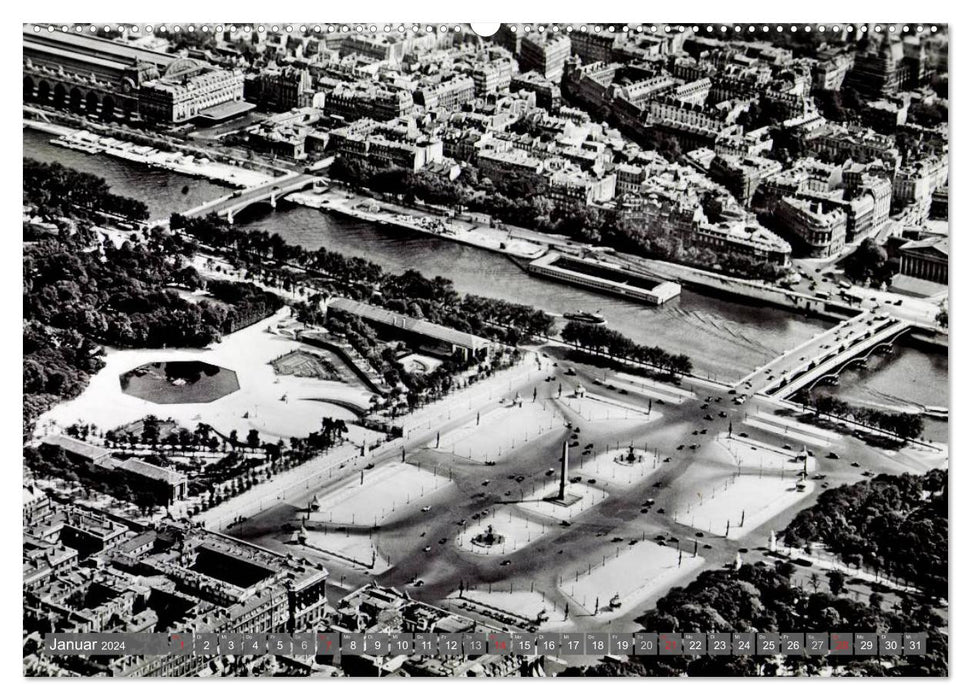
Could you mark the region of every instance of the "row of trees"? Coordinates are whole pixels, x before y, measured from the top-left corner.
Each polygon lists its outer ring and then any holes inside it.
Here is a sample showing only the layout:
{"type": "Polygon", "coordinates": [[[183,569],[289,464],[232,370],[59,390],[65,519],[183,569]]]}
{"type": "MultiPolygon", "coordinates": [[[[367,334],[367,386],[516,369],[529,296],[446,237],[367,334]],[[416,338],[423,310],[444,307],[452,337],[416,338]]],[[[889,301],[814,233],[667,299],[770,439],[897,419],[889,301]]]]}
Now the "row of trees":
{"type": "Polygon", "coordinates": [[[125,348],[174,346],[203,347],[217,340],[221,335],[265,316],[281,306],[280,299],[253,285],[218,281],[208,283],[213,300],[191,301],[180,296],[173,284],[192,291],[206,285],[197,272],[186,263],[185,255],[192,251],[178,239],[153,229],[115,246],[90,233],[89,204],[103,185],[92,184],[91,176],[58,166],[48,166],[25,160],[24,204],[58,217],[68,214],[73,225],[59,225],[23,252],[24,430],[29,435],[37,416],[59,401],[76,396],[86,386],[89,376],[103,367],[100,345],[125,348]]]}
{"type": "Polygon", "coordinates": [[[171,229],[183,231],[203,245],[231,253],[236,260],[280,279],[303,271],[315,278],[301,280],[326,292],[377,303],[391,310],[451,327],[461,331],[492,337],[512,344],[535,335],[546,335],[553,327],[553,317],[532,307],[496,299],[458,293],[449,279],[439,276],[429,279],[414,269],[397,274],[385,272],[381,267],[362,258],[347,256],[321,248],[315,251],[308,251],[299,246],[286,244],[280,236],[263,231],[237,229],[216,217],[189,219],[177,214],[171,217],[171,229]],[[287,273],[285,266],[295,266],[298,270],[287,273]]]}
{"type": "Polygon", "coordinates": [[[871,479],[825,491],[813,506],[799,513],[782,533],[788,543],[796,546],[820,541],[850,565],[869,567],[906,581],[934,596],[946,598],[948,594],[948,527],[947,472],[933,469],[925,474],[879,475],[871,479]]]}
{"type": "Polygon", "coordinates": [[[822,414],[844,419],[849,419],[869,427],[880,429],[893,434],[903,440],[918,439],[924,432],[924,417],[918,413],[889,412],[861,406],[854,406],[843,400],[831,395],[825,394],[813,397],[801,394],[801,403],[814,409],[817,415],[822,414]]]}
{"type": "Polygon", "coordinates": [[[69,168],[57,163],[46,163],[28,158],[23,158],[23,201],[44,218],[70,217],[79,211],[88,214],[97,212],[110,214],[133,220],[144,221],[149,217],[148,207],[140,201],[111,193],[105,179],[69,168]]]}
{"type": "Polygon", "coordinates": [[[595,325],[571,320],[562,330],[561,336],[564,341],[587,351],[651,365],[673,375],[681,375],[690,374],[693,368],[690,358],[683,354],[672,354],[657,346],[640,345],[623,335],[602,325],[595,325]]]}
{"type": "MultiPolygon", "coordinates": [[[[823,675],[827,666],[835,676],[947,676],[947,654],[946,621],[924,601],[902,594],[899,604],[893,607],[883,605],[878,596],[866,602],[854,600],[846,595],[841,581],[835,576],[826,592],[815,583],[808,588],[795,580],[796,567],[786,561],[773,566],[759,562],[741,566],[737,571],[726,569],[705,571],[685,587],[673,589],[658,601],[656,608],[637,620],[646,632],[782,632],[794,630],[846,630],[879,632],[912,629],[928,630],[928,655],[871,659],[835,656],[801,656],[765,657],[756,655],[742,656],[633,656],[616,671],[624,675],[669,676],[734,676],[823,675]]],[[[597,667],[598,675],[609,667],[597,667]]]]}
{"type": "Polygon", "coordinates": [[[331,169],[332,176],[350,184],[402,197],[406,203],[413,204],[418,201],[449,206],[459,205],[485,212],[504,222],[522,227],[565,235],[580,242],[611,246],[623,252],[715,270],[744,277],[777,278],[780,272],[775,266],[757,263],[737,254],[694,247],[686,243],[680,235],[657,227],[649,229],[628,220],[623,213],[583,204],[556,202],[550,197],[546,183],[537,178],[511,176],[495,182],[487,178],[480,179],[474,168],[466,168],[456,181],[428,171],[416,173],[395,167],[380,168],[353,160],[339,159],[331,169]]]}

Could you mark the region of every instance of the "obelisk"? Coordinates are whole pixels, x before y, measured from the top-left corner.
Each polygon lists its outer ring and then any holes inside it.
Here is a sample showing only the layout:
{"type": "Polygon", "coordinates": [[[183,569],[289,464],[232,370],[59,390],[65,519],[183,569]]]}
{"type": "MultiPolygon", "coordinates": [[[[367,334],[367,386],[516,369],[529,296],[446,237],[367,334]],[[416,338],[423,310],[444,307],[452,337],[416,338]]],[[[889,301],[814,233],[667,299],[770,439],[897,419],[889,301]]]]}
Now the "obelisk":
{"type": "Polygon", "coordinates": [[[564,441],[563,445],[560,475],[560,483],[558,499],[562,502],[565,498],[565,490],[567,481],[568,469],[568,453],[569,445],[568,441],[564,441]]]}

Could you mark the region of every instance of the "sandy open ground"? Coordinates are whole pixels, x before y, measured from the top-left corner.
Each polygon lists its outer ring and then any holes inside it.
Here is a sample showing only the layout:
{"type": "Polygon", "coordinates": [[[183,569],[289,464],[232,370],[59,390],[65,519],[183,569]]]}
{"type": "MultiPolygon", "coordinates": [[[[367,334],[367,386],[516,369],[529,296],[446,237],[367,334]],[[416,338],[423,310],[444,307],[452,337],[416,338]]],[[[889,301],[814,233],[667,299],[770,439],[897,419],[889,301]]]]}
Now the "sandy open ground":
{"type": "Polygon", "coordinates": [[[491,592],[481,584],[482,589],[466,590],[460,599],[457,592],[449,596],[449,600],[454,603],[459,603],[463,600],[481,604],[485,610],[493,609],[509,613],[527,620],[536,621],[542,611],[546,611],[548,619],[537,626],[541,630],[555,629],[559,625],[564,625],[562,607],[555,608],[552,600],[546,598],[543,593],[538,590],[534,591],[522,590],[498,590],[502,584],[496,584],[491,592]]]}
{"type": "Polygon", "coordinates": [[[466,526],[454,540],[458,548],[482,556],[495,556],[512,553],[525,547],[551,531],[554,526],[529,518],[518,512],[515,506],[507,505],[498,508],[490,514],[466,526]],[[476,545],[472,540],[477,536],[486,532],[491,525],[495,534],[503,537],[502,542],[488,546],[476,545]]]}
{"type": "Polygon", "coordinates": [[[586,484],[567,484],[566,491],[568,497],[580,497],[568,507],[545,499],[558,494],[558,484],[545,485],[532,494],[527,495],[527,499],[518,506],[528,512],[558,521],[568,520],[578,516],[601,503],[609,496],[607,492],[586,484]]]}
{"type": "Polygon", "coordinates": [[[587,393],[582,397],[569,396],[565,394],[556,401],[568,408],[567,415],[577,415],[587,421],[635,421],[643,423],[657,420],[662,417],[661,412],[655,409],[649,412],[644,408],[623,402],[610,397],[596,394],[587,393]]]}
{"type": "MultiPolygon", "coordinates": [[[[356,414],[341,404],[367,408],[371,394],[361,386],[307,378],[277,375],[269,361],[305,345],[265,330],[290,316],[285,308],[264,321],[229,335],[206,349],[163,349],[109,350],[105,356],[106,366],[92,378],[90,384],[79,397],[58,405],[38,419],[38,432],[42,431],[52,423],[62,428],[78,422],[93,423],[100,429],[107,430],[152,414],[164,419],[170,417],[190,430],[199,422],[206,422],[225,435],[235,429],[242,438],[254,427],[264,441],[306,435],[319,428],[321,419],[326,416],[353,421],[356,414]],[[240,389],[208,403],[178,404],[159,404],[122,393],[119,376],[145,363],[195,359],[232,370],[237,374],[240,389]]],[[[359,442],[370,432],[350,425],[349,439],[359,442]]]]}
{"type": "MultiPolygon", "coordinates": [[[[337,554],[338,561],[345,557],[368,569],[370,573],[377,575],[391,568],[391,563],[377,551],[370,538],[364,535],[308,530],[305,547],[311,550],[316,554],[330,555],[337,554]],[[372,555],[375,566],[371,569],[372,555]]],[[[303,546],[290,544],[293,548],[298,550],[303,546]]]]}
{"type": "Polygon", "coordinates": [[[714,495],[706,488],[697,495],[684,494],[674,516],[676,521],[687,526],[704,530],[713,534],[724,536],[728,524],[728,537],[733,540],[748,534],[775,516],[806,498],[813,490],[814,485],[812,481],[805,482],[805,489],[801,491],[796,488],[796,479],[765,476],[744,475],[729,477],[724,487],[714,489],[714,495]]]}
{"type": "Polygon", "coordinates": [[[606,619],[628,614],[643,601],[657,593],[667,589],[678,579],[687,577],[704,565],[703,557],[692,557],[690,553],[683,553],[680,567],[678,548],[665,546],[647,540],[623,547],[619,554],[607,559],[605,564],[600,558],[590,564],[591,570],[581,569],[578,575],[564,576],[559,586],[560,590],[571,598],[587,612],[593,614],[599,597],[600,611],[596,617],[606,619]],[[620,607],[613,609],[608,608],[610,601],[616,594],[620,599],[620,607]]]}
{"type": "Polygon", "coordinates": [[[441,435],[436,449],[436,439],[432,439],[426,446],[479,462],[502,459],[532,440],[553,431],[563,431],[565,427],[564,419],[558,408],[549,400],[538,400],[534,402],[529,398],[520,406],[509,404],[482,411],[478,421],[474,417],[468,422],[441,435]]]}
{"type": "Polygon", "coordinates": [[[322,496],[318,495],[318,510],[310,513],[309,520],[316,522],[338,523],[364,525],[380,524],[411,511],[420,500],[453,483],[447,478],[406,463],[394,462],[363,472],[363,485],[358,478],[351,479],[322,496]]]}
{"type": "Polygon", "coordinates": [[[674,403],[681,403],[689,399],[695,398],[696,394],[691,391],[643,377],[621,372],[614,374],[612,384],[654,399],[674,403]]]}
{"type": "Polygon", "coordinates": [[[630,485],[638,483],[652,474],[657,468],[663,459],[663,455],[656,459],[654,452],[635,448],[635,461],[631,463],[625,461],[630,449],[626,448],[611,449],[601,453],[583,458],[582,465],[579,459],[574,457],[570,466],[570,473],[579,473],[587,477],[596,478],[598,482],[605,482],[617,485],[630,485]],[[622,459],[618,463],[617,458],[622,459]]]}
{"type": "MultiPolygon", "coordinates": [[[[731,463],[747,471],[760,470],[777,472],[786,471],[796,474],[804,470],[804,461],[800,456],[802,445],[794,446],[794,450],[786,450],[752,438],[741,438],[736,435],[730,437],[723,431],[711,445],[721,451],[721,455],[727,456],[731,463]]],[[[805,460],[805,471],[812,474],[817,468],[817,458],[806,455],[805,460]]]]}

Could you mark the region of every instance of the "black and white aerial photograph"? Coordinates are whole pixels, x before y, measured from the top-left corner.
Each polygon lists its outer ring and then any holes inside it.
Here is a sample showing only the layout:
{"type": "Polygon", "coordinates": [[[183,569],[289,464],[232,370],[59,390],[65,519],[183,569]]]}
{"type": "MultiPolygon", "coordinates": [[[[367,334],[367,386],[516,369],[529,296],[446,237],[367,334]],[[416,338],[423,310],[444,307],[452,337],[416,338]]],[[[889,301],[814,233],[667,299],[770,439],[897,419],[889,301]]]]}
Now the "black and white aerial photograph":
{"type": "Polygon", "coordinates": [[[945,22],[435,23],[412,23],[27,23],[22,25],[22,452],[22,549],[22,676],[35,678],[876,677],[949,677],[949,27],[945,22]]]}

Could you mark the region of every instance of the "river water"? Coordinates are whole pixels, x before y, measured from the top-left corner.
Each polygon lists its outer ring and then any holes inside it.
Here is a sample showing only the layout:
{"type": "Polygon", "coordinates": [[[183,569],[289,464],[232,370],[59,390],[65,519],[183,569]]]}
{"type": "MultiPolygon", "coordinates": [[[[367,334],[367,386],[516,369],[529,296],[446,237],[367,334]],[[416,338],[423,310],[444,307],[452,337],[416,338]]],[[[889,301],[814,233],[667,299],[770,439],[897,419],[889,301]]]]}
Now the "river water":
{"type": "MultiPolygon", "coordinates": [[[[687,353],[699,372],[724,381],[738,379],[776,355],[800,344],[831,324],[780,309],[707,296],[687,290],[661,307],[650,307],[529,276],[502,255],[392,227],[384,227],[304,207],[282,204],[277,211],[254,207],[238,219],[238,225],[279,233],[287,242],[311,249],[322,247],[367,258],[396,273],[414,267],[427,276],[441,275],[452,280],[457,290],[536,306],[557,314],[579,310],[600,311],[614,329],[643,344],[659,345],[669,351],[687,353]]],[[[102,176],[116,193],[145,201],[154,219],[206,202],[230,190],[217,184],[100,155],[91,155],[50,144],[50,135],[28,129],[23,131],[24,155],[45,161],[53,161],[102,176]]],[[[888,360],[871,360],[871,368],[861,373],[845,374],[837,391],[848,400],[887,405],[906,403],[945,405],[947,389],[947,355],[930,354],[903,346],[888,360]]]]}

